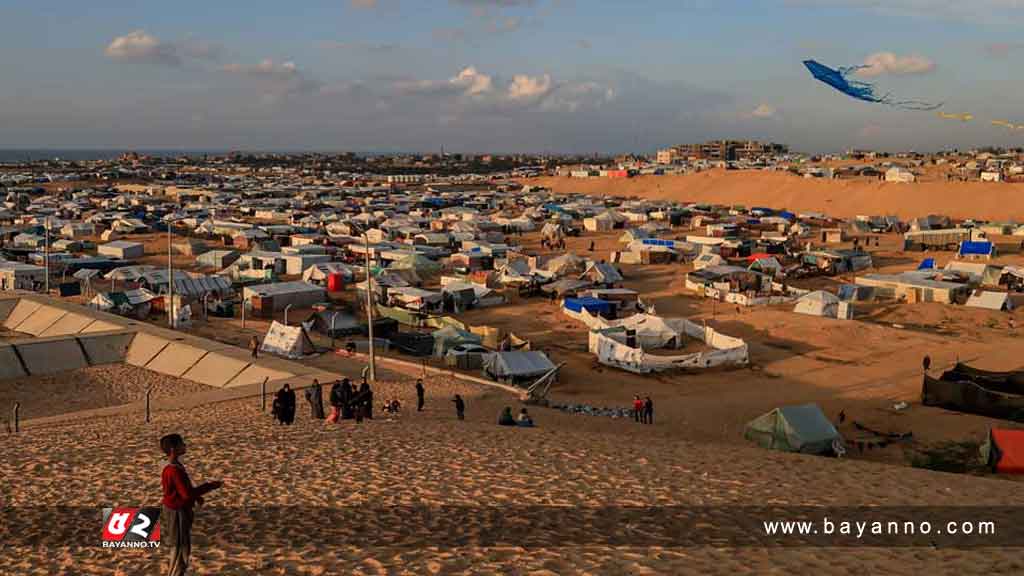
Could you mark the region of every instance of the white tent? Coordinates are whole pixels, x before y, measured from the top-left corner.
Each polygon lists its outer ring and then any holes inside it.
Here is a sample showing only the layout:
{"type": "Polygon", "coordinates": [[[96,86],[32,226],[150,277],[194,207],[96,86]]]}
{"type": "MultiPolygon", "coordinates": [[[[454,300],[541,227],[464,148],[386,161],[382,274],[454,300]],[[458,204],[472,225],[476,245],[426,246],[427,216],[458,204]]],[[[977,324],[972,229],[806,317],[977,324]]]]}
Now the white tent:
{"type": "Polygon", "coordinates": [[[313,283],[322,283],[327,281],[328,276],[332,273],[340,273],[344,281],[349,283],[355,281],[355,273],[353,269],[345,263],[337,262],[324,262],[311,265],[303,272],[302,281],[313,283]]]}
{"type": "Polygon", "coordinates": [[[840,301],[838,297],[828,292],[822,291],[815,291],[801,297],[794,308],[794,312],[803,314],[833,318],[839,318],[839,311],[840,301]]]}
{"type": "Polygon", "coordinates": [[[725,261],[717,254],[709,253],[705,253],[698,256],[693,263],[695,270],[701,270],[709,267],[722,265],[725,261]]]}
{"type": "Polygon", "coordinates": [[[315,348],[305,328],[301,326],[287,326],[274,320],[262,341],[261,351],[278,355],[293,359],[301,358],[315,352],[315,348]]]}
{"type": "Polygon", "coordinates": [[[1013,310],[1013,303],[1008,294],[1004,292],[982,291],[974,291],[967,301],[965,306],[981,308],[992,310],[1013,310]]]}

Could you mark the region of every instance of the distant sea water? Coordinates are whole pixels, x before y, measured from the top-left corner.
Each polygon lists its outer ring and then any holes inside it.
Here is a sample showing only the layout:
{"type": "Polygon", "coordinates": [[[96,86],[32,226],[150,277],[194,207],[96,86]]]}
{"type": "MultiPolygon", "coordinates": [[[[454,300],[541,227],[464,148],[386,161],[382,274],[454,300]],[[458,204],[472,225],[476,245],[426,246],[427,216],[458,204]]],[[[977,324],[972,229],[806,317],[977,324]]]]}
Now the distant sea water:
{"type": "Polygon", "coordinates": [[[113,159],[127,152],[135,152],[145,155],[158,157],[197,156],[226,154],[226,151],[204,150],[126,150],[104,149],[95,150],[81,149],[0,149],[0,163],[22,162],[60,159],[70,161],[84,161],[113,159]]]}

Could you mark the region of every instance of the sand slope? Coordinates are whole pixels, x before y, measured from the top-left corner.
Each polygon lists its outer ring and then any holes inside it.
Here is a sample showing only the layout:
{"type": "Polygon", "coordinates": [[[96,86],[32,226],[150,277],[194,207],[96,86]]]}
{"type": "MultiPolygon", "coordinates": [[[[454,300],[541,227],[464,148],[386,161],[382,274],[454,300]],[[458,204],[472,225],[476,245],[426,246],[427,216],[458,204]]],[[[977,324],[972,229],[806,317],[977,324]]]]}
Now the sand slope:
{"type": "MultiPolygon", "coordinates": [[[[492,423],[506,397],[433,380],[427,388],[445,396],[430,396],[425,414],[404,413],[399,419],[328,427],[309,419],[303,405],[294,428],[278,427],[249,399],[184,411],[160,412],[148,428],[137,417],[117,416],[30,429],[22,436],[7,439],[0,465],[5,506],[72,505],[98,508],[105,506],[156,502],[162,461],[154,445],[161,433],[183,431],[191,445],[186,460],[195,481],[224,478],[226,488],[208,499],[211,506],[263,507],[274,506],[533,506],[523,519],[528,522],[551,521],[550,506],[805,505],[1021,504],[1021,496],[1006,482],[853,462],[787,455],[758,450],[578,430],[580,417],[538,410],[538,430],[501,429],[492,423]],[[456,422],[445,395],[459,389],[469,401],[468,420],[456,422]]],[[[324,527],[319,517],[297,513],[288,526],[269,534],[252,525],[222,546],[195,549],[197,574],[651,574],[880,573],[972,573],[1019,572],[1024,566],[1017,551],[883,548],[833,550],[821,548],[614,547],[597,542],[587,546],[450,547],[438,544],[437,535],[415,517],[395,530],[407,545],[386,548],[356,545],[361,534],[347,534],[347,526],[324,527]]],[[[39,546],[0,548],[0,563],[9,574],[155,574],[165,553],[39,546]]],[[[197,514],[197,538],[217,532],[219,523],[212,509],[197,514]]],[[[407,394],[410,382],[382,386],[379,395],[407,394]]],[[[482,529],[471,517],[462,528],[471,532],[482,529]]]]}
{"type": "Polygon", "coordinates": [[[1024,220],[1024,184],[941,182],[926,182],[911,184],[900,184],[863,180],[859,181],[808,179],[782,172],[713,170],[696,174],[677,176],[643,176],[620,181],[605,178],[577,179],[566,177],[551,177],[526,180],[526,184],[548,186],[558,193],[576,192],[590,194],[637,196],[644,198],[782,208],[797,211],[815,211],[838,217],[852,217],[858,215],[897,215],[904,218],[943,213],[952,217],[992,220],[1024,220]]]}

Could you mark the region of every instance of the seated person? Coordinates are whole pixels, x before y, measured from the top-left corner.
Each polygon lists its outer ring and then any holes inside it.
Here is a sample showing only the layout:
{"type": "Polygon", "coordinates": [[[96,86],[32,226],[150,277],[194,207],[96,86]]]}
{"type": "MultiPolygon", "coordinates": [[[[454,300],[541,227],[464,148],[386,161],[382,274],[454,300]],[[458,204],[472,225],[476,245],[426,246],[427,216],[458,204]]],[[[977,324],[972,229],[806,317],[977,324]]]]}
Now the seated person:
{"type": "Polygon", "coordinates": [[[516,422],[512,414],[510,407],[505,407],[501,415],[498,420],[498,425],[503,426],[515,426],[516,422]]]}
{"type": "Polygon", "coordinates": [[[533,420],[527,412],[526,408],[522,408],[519,415],[517,425],[521,427],[533,427],[534,425],[533,420]]]}

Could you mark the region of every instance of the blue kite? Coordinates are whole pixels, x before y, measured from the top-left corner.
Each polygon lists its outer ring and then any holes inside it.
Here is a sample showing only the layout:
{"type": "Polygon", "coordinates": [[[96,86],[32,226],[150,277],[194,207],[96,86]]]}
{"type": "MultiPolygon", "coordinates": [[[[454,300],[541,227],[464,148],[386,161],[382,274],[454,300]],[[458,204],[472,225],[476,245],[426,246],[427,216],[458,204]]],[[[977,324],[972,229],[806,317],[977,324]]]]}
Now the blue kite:
{"type": "Polygon", "coordinates": [[[943,104],[935,104],[918,100],[894,100],[889,93],[879,96],[874,84],[849,79],[850,75],[861,69],[869,66],[842,67],[838,69],[833,69],[821,64],[814,60],[806,60],[802,62],[816,79],[853,98],[867,102],[883,104],[903,109],[929,111],[939,109],[943,104]]]}

